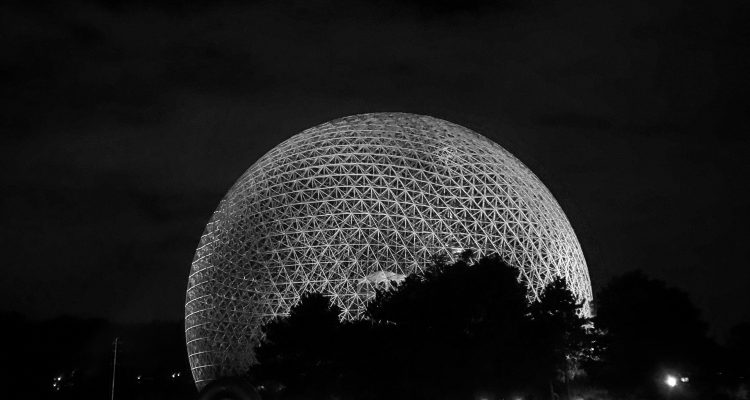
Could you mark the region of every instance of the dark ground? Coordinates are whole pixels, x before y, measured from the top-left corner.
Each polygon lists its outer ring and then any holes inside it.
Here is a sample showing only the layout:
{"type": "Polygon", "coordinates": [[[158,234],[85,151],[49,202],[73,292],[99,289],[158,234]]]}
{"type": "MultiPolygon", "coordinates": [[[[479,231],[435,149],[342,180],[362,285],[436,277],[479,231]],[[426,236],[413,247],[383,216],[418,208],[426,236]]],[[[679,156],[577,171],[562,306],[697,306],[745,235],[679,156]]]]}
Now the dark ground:
{"type": "Polygon", "coordinates": [[[3,376],[8,380],[3,389],[5,393],[2,398],[65,399],[96,399],[109,398],[112,384],[113,344],[115,337],[119,337],[116,383],[116,398],[143,399],[189,399],[197,396],[187,361],[184,342],[184,326],[179,322],[158,322],[139,324],[113,324],[101,319],[85,319],[65,317],[44,321],[30,321],[16,314],[1,314],[0,326],[4,327],[0,340],[5,346],[3,361],[7,369],[3,376]]]}

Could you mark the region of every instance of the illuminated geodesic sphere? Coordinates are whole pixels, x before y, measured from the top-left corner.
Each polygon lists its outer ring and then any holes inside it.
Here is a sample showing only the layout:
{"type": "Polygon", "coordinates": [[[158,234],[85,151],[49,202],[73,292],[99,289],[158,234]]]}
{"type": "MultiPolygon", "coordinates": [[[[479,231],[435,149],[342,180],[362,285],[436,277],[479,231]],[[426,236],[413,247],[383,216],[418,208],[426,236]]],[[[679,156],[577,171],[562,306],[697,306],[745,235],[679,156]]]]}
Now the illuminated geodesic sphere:
{"type": "Polygon", "coordinates": [[[586,263],[575,234],[561,208],[541,181],[515,157],[492,141],[461,126],[427,116],[398,113],[379,113],[350,116],[325,123],[293,136],[264,155],[242,175],[219,204],[201,238],[192,266],[186,298],[186,339],[193,376],[199,388],[216,377],[245,372],[254,361],[254,348],[260,341],[263,324],[278,315],[285,315],[305,292],[322,292],[343,310],[342,319],[359,317],[377,285],[384,285],[424,269],[435,255],[443,253],[451,256],[464,249],[475,249],[479,254],[498,253],[511,265],[517,268],[533,299],[554,276],[566,277],[574,294],[588,303],[592,296],[586,263]]]}

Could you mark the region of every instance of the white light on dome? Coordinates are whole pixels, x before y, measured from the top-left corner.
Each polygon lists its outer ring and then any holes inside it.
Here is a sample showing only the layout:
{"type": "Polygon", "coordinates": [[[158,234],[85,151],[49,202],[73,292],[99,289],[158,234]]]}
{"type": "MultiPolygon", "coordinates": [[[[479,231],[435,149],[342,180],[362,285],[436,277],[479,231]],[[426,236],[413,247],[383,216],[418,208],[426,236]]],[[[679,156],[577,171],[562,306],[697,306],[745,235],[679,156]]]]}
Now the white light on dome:
{"type": "Polygon", "coordinates": [[[581,248],[566,216],[548,189],[526,166],[498,144],[464,127],[431,117],[399,113],[378,113],[345,117],[308,129],[279,144],[254,163],[237,181],[217,207],[202,236],[192,264],[185,304],[187,346],[193,375],[199,388],[217,377],[245,373],[255,361],[254,349],[262,336],[262,325],[276,316],[284,316],[305,292],[321,292],[343,310],[342,319],[359,318],[378,285],[388,285],[410,274],[424,270],[438,253],[457,258],[457,250],[472,249],[479,255],[496,253],[520,271],[520,277],[529,287],[529,299],[535,299],[548,282],[558,276],[566,277],[572,291],[585,303],[586,314],[592,296],[587,267],[581,248]]]}

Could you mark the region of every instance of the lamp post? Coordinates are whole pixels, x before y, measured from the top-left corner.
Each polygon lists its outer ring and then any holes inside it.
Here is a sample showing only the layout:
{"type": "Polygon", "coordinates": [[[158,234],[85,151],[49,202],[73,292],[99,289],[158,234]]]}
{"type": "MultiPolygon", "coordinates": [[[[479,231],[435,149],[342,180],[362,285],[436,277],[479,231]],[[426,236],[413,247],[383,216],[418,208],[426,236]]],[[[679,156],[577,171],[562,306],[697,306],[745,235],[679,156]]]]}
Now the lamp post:
{"type": "Polygon", "coordinates": [[[116,337],[114,341],[114,353],[113,364],[112,381],[111,396],[111,400],[114,400],[115,386],[116,369],[117,355],[117,349],[118,345],[119,337],[116,337]]]}

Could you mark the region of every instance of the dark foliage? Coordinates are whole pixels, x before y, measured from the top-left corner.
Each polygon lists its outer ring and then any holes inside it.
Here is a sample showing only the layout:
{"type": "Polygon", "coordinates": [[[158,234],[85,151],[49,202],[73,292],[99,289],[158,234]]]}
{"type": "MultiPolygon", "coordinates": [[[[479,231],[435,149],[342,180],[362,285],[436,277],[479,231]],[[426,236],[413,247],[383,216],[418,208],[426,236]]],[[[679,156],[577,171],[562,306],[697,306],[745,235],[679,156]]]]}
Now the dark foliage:
{"type": "Polygon", "coordinates": [[[729,354],[728,363],[731,367],[732,372],[736,375],[746,377],[750,380],[750,322],[744,322],[733,327],[730,331],[727,343],[727,349],[729,354]]]}
{"type": "Polygon", "coordinates": [[[567,287],[566,281],[562,278],[557,278],[549,283],[540,297],[540,301],[530,304],[530,311],[536,333],[540,339],[538,352],[547,358],[538,364],[539,368],[552,368],[553,370],[544,371],[545,375],[556,373],[560,379],[567,382],[582,374],[582,363],[595,359],[598,355],[598,336],[589,322],[578,315],[581,309],[582,305],[567,287]]]}
{"type": "Polygon", "coordinates": [[[316,396],[332,392],[340,380],[343,356],[345,352],[354,350],[342,348],[342,331],[338,317],[340,310],[335,307],[330,307],[327,299],[320,295],[308,295],[303,297],[298,305],[292,309],[288,318],[282,318],[268,325],[266,330],[267,340],[258,350],[258,356],[264,367],[256,369],[255,379],[266,384],[271,390],[280,389],[274,386],[283,385],[284,393],[291,397],[316,396]]]}
{"type": "Polygon", "coordinates": [[[367,319],[340,324],[337,320],[338,309],[328,307],[327,299],[321,296],[308,296],[292,311],[291,315],[267,326],[267,342],[258,351],[260,363],[253,371],[253,379],[265,389],[265,396],[273,398],[331,398],[336,397],[366,399],[404,398],[413,399],[467,398],[549,393],[550,385],[582,355],[587,333],[582,326],[586,321],[577,315],[579,307],[561,279],[554,281],[542,298],[542,303],[529,306],[526,289],[517,279],[518,271],[496,258],[484,258],[472,265],[467,258],[452,265],[439,261],[423,274],[410,276],[394,290],[380,290],[366,312],[367,319]]]}
{"type": "Polygon", "coordinates": [[[662,387],[661,382],[667,372],[688,376],[705,376],[710,372],[707,368],[715,363],[716,347],[708,338],[706,325],[700,318],[700,314],[685,292],[667,286],[664,282],[647,277],[643,272],[635,271],[614,279],[597,296],[597,310],[596,325],[605,332],[602,359],[590,369],[596,379],[615,392],[649,394],[662,387]]]}

